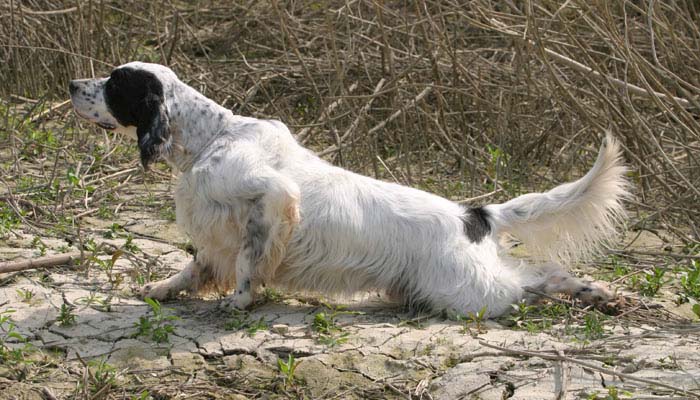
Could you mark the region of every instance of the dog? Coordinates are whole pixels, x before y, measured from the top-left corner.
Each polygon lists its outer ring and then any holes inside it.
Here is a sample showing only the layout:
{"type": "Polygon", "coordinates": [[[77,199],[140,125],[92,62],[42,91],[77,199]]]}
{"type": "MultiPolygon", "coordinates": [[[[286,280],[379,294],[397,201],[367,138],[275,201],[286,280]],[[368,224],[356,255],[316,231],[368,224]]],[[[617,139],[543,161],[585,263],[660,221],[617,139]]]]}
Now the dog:
{"type": "Polygon", "coordinates": [[[76,115],[104,128],[136,139],[144,169],[161,157],[180,174],[175,193],[177,225],[189,235],[198,253],[179,274],[141,287],[141,295],[164,301],[186,291],[193,294],[215,291],[230,294],[222,299],[223,308],[245,309],[254,302],[254,293],[262,285],[334,295],[373,290],[383,291],[413,309],[445,310],[463,314],[484,310],[493,318],[509,312],[513,304],[530,297],[528,287],[547,294],[563,293],[589,303],[607,302],[614,295],[604,284],[580,280],[566,272],[558,263],[592,254],[616,234],[616,226],[624,216],[623,200],[629,195],[619,143],[607,134],[593,167],[584,177],[542,193],[528,193],[501,204],[466,207],[432,194],[406,186],[380,181],[331,165],[300,145],[284,123],[236,115],[181,81],[171,69],[162,65],[133,62],[115,68],[107,78],[72,80],[68,86],[76,115]],[[500,237],[515,237],[544,261],[532,265],[508,255],[500,237]]]}

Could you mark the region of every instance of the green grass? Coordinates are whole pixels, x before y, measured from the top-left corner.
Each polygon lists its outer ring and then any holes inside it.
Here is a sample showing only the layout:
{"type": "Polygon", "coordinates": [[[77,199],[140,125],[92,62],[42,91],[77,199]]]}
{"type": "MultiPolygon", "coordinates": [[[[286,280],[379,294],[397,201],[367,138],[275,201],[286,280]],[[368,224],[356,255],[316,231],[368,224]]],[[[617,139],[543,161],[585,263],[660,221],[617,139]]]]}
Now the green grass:
{"type": "Polygon", "coordinates": [[[584,318],[584,324],[582,330],[583,337],[587,340],[595,340],[603,338],[605,334],[604,323],[607,318],[606,316],[596,311],[585,313],[584,318]]]}
{"type": "Polygon", "coordinates": [[[696,260],[693,260],[690,266],[682,272],[679,280],[680,282],[681,292],[679,295],[682,302],[687,302],[691,298],[697,301],[700,301],[700,261],[696,260]]]}
{"type": "Polygon", "coordinates": [[[60,308],[58,318],[57,316],[57,321],[59,325],[66,327],[75,325],[77,321],[77,316],[73,313],[73,308],[65,303],[63,303],[60,308]]]}
{"type": "Polygon", "coordinates": [[[663,285],[667,282],[664,277],[666,270],[658,267],[654,267],[654,269],[645,273],[644,278],[639,281],[639,293],[645,296],[652,297],[656,295],[663,285]]]}
{"type": "Polygon", "coordinates": [[[289,385],[293,385],[296,379],[295,374],[296,369],[301,362],[302,361],[295,360],[294,356],[290,353],[286,361],[281,358],[277,360],[279,370],[283,376],[284,382],[285,387],[289,385]]]}
{"type": "Polygon", "coordinates": [[[477,313],[470,312],[465,316],[461,315],[457,318],[465,324],[462,329],[462,333],[472,333],[471,328],[472,324],[474,325],[477,334],[481,334],[486,332],[484,325],[486,318],[487,306],[483,306],[477,313]]]}
{"type": "Polygon", "coordinates": [[[106,398],[106,394],[113,388],[117,386],[118,373],[115,367],[107,363],[104,357],[89,361],[88,366],[90,373],[89,390],[94,395],[100,393],[106,398]]]}
{"type": "Polygon", "coordinates": [[[34,304],[35,300],[35,293],[33,290],[29,289],[16,289],[16,293],[17,293],[19,297],[21,302],[29,304],[34,304]]]}
{"type": "Polygon", "coordinates": [[[76,299],[76,304],[80,304],[86,307],[92,307],[98,310],[105,312],[111,312],[111,300],[112,300],[111,296],[103,297],[98,295],[94,292],[90,292],[88,296],[81,297],[76,299]]]}
{"type": "Polygon", "coordinates": [[[245,330],[248,336],[254,336],[259,331],[266,330],[269,328],[267,322],[264,321],[264,317],[261,317],[257,320],[251,319],[249,313],[244,311],[234,310],[232,312],[232,318],[223,325],[226,330],[231,330],[236,331],[245,330]]]}
{"type": "Polygon", "coordinates": [[[12,208],[3,200],[0,204],[0,238],[4,238],[10,233],[16,229],[20,226],[21,220],[12,208]]]}
{"type": "Polygon", "coordinates": [[[26,374],[26,369],[25,367],[33,363],[28,357],[35,349],[28,341],[26,337],[21,334],[16,330],[16,326],[10,315],[16,311],[11,309],[0,311],[0,365],[8,366],[15,379],[19,380],[23,380],[26,374]]]}
{"type": "Polygon", "coordinates": [[[175,328],[171,322],[180,319],[178,316],[165,314],[166,308],[162,307],[158,300],[152,299],[147,297],[143,300],[150,306],[152,315],[147,315],[139,317],[139,321],[134,324],[136,331],[131,337],[139,337],[144,336],[149,338],[156,343],[168,343],[170,335],[175,333],[175,328]]]}
{"type": "Polygon", "coordinates": [[[350,314],[359,314],[356,312],[346,311],[343,306],[331,306],[324,303],[325,310],[317,313],[314,316],[311,327],[313,331],[318,332],[317,341],[329,347],[334,347],[341,344],[346,343],[349,338],[349,333],[344,331],[337,321],[338,316],[350,314]]]}

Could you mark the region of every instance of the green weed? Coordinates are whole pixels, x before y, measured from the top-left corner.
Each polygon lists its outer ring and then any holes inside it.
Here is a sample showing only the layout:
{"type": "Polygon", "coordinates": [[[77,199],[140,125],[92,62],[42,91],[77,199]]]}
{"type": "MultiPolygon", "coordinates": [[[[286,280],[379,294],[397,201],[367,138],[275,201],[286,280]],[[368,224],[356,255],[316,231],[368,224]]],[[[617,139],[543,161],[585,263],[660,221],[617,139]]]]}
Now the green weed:
{"type": "Polygon", "coordinates": [[[34,304],[35,300],[37,300],[33,297],[35,296],[35,292],[30,289],[16,289],[16,293],[17,293],[20,299],[20,301],[29,304],[34,304]]]}
{"type": "Polygon", "coordinates": [[[692,310],[695,315],[700,319],[700,304],[695,304],[692,306],[692,310]]]}
{"type": "Polygon", "coordinates": [[[124,249],[130,252],[134,253],[140,251],[140,249],[137,245],[133,243],[133,237],[131,233],[126,234],[126,240],[123,246],[124,249]]]}
{"type": "Polygon", "coordinates": [[[507,317],[507,319],[514,322],[517,327],[522,327],[525,322],[530,314],[534,312],[537,308],[536,306],[528,305],[526,301],[523,300],[517,304],[513,304],[511,305],[515,312],[507,317]]]}
{"type": "Polygon", "coordinates": [[[112,209],[109,205],[110,204],[101,204],[99,207],[96,215],[101,219],[106,220],[110,220],[115,218],[115,215],[112,209]]]}
{"type": "Polygon", "coordinates": [[[279,292],[273,288],[267,287],[263,290],[262,295],[262,297],[266,303],[267,302],[278,303],[282,301],[283,297],[283,295],[279,292]]]}
{"type": "Polygon", "coordinates": [[[469,312],[467,316],[458,316],[458,319],[464,322],[462,333],[471,333],[470,324],[474,324],[476,329],[477,334],[481,334],[486,332],[484,325],[483,325],[486,319],[487,306],[483,306],[477,313],[469,312]]]}
{"type": "Polygon", "coordinates": [[[123,232],[123,228],[120,224],[116,223],[112,223],[107,231],[103,232],[102,236],[105,238],[110,239],[115,239],[122,236],[123,232]]]}
{"type": "Polygon", "coordinates": [[[168,206],[166,207],[161,209],[160,214],[161,218],[168,221],[176,221],[176,214],[175,210],[173,206],[168,206]]]}
{"type": "Polygon", "coordinates": [[[153,400],[153,398],[148,390],[144,390],[138,394],[131,397],[131,400],[153,400]]]}
{"type": "Polygon", "coordinates": [[[227,330],[235,330],[233,331],[245,330],[249,337],[253,337],[259,330],[268,330],[268,325],[261,316],[258,320],[253,320],[250,318],[250,314],[244,311],[233,310],[233,318],[224,324],[224,328],[227,330]]]}
{"type": "Polygon", "coordinates": [[[151,307],[152,316],[147,315],[139,317],[139,321],[133,325],[138,330],[131,336],[134,337],[147,336],[157,343],[165,343],[169,342],[169,335],[175,333],[175,327],[169,322],[180,319],[178,316],[164,314],[165,310],[158,301],[147,297],[143,300],[151,307]]]}
{"type": "Polygon", "coordinates": [[[10,316],[16,310],[9,309],[0,311],[0,365],[9,366],[12,373],[17,380],[23,380],[26,374],[26,366],[33,363],[27,358],[30,352],[34,350],[33,346],[26,340],[28,339],[16,331],[16,327],[10,316]],[[17,346],[10,346],[9,342],[15,342],[21,344],[17,346]]]}
{"type": "Polygon", "coordinates": [[[639,281],[639,292],[644,296],[652,297],[656,295],[665,282],[664,282],[663,278],[665,274],[666,270],[658,267],[656,267],[649,273],[644,273],[644,280],[639,281]]]}
{"type": "Polygon", "coordinates": [[[343,306],[331,306],[324,303],[326,311],[319,312],[314,315],[314,319],[312,323],[312,330],[318,333],[317,341],[322,344],[332,347],[345,343],[349,338],[349,333],[343,331],[342,327],[337,324],[337,316],[345,314],[357,314],[357,312],[346,311],[343,306]]]}
{"type": "Polygon", "coordinates": [[[602,338],[604,336],[605,332],[603,325],[606,317],[602,314],[596,311],[585,314],[584,317],[583,335],[586,340],[594,340],[602,338]]]}
{"type": "Polygon", "coordinates": [[[86,307],[92,307],[100,311],[107,312],[111,312],[111,296],[106,297],[102,297],[98,296],[95,292],[91,292],[88,296],[77,298],[75,303],[83,305],[86,307]]]}
{"type": "Polygon", "coordinates": [[[58,324],[62,326],[71,326],[76,324],[77,316],[73,312],[73,308],[65,303],[61,305],[57,319],[58,324]]]}
{"type": "Polygon", "coordinates": [[[47,247],[44,242],[43,242],[39,236],[35,236],[32,241],[31,246],[31,247],[39,250],[39,256],[45,256],[47,247]]]}
{"type": "Polygon", "coordinates": [[[281,359],[278,359],[278,367],[283,376],[285,386],[289,385],[293,385],[295,381],[295,370],[302,361],[295,360],[294,356],[290,353],[286,362],[281,359]]]}
{"type": "Polygon", "coordinates": [[[607,386],[607,392],[603,398],[599,393],[594,393],[588,396],[588,400],[619,400],[622,398],[619,396],[632,397],[633,393],[626,391],[620,391],[617,387],[613,386],[607,386]]]}
{"type": "Polygon", "coordinates": [[[4,238],[6,236],[20,225],[21,221],[15,212],[9,205],[4,202],[0,203],[0,238],[4,238]]]}
{"type": "Polygon", "coordinates": [[[700,261],[694,259],[692,263],[692,268],[687,269],[680,278],[680,284],[682,292],[680,294],[681,302],[687,302],[689,298],[692,298],[700,301],[700,261]]]}
{"type": "Polygon", "coordinates": [[[91,373],[90,391],[94,394],[99,393],[105,394],[112,388],[116,386],[117,382],[117,373],[116,369],[105,361],[105,357],[87,362],[91,373]]]}
{"type": "Polygon", "coordinates": [[[113,270],[117,260],[123,255],[123,251],[117,250],[113,252],[111,258],[104,260],[96,255],[100,252],[99,247],[95,246],[90,246],[92,250],[93,254],[90,258],[90,262],[91,261],[107,274],[108,281],[112,286],[113,288],[117,288],[123,281],[123,277],[119,274],[113,274],[113,270]]]}

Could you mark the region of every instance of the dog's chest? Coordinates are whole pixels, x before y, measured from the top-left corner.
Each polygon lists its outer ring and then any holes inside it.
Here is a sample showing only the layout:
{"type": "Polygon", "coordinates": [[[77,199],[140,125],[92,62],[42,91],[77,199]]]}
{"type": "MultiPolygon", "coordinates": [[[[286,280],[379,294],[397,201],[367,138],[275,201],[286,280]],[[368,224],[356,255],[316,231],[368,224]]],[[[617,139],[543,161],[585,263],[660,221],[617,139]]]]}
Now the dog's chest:
{"type": "Polygon", "coordinates": [[[207,195],[207,187],[197,183],[190,175],[182,174],[175,191],[176,217],[179,228],[190,237],[194,244],[199,250],[224,246],[238,241],[242,234],[242,217],[247,211],[248,204],[231,199],[229,203],[223,204],[212,201],[207,195]]]}

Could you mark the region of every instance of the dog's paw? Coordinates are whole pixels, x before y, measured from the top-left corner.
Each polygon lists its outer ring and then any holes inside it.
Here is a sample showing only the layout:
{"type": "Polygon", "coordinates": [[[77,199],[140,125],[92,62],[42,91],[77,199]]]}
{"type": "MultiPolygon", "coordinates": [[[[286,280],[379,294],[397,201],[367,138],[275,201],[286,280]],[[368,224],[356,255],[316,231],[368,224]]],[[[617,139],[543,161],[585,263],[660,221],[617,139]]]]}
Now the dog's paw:
{"type": "Polygon", "coordinates": [[[223,299],[219,305],[219,308],[226,310],[243,310],[247,308],[252,304],[253,300],[251,292],[245,292],[241,293],[237,293],[230,295],[223,299]]]}
{"type": "Polygon", "coordinates": [[[615,294],[606,284],[599,282],[586,282],[577,290],[573,293],[573,297],[586,304],[599,305],[606,304],[615,298],[615,294]]]}
{"type": "Polygon", "coordinates": [[[139,293],[140,298],[150,298],[161,301],[174,297],[171,291],[167,285],[157,282],[145,284],[140,290],[139,293]]]}

